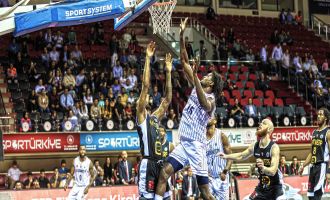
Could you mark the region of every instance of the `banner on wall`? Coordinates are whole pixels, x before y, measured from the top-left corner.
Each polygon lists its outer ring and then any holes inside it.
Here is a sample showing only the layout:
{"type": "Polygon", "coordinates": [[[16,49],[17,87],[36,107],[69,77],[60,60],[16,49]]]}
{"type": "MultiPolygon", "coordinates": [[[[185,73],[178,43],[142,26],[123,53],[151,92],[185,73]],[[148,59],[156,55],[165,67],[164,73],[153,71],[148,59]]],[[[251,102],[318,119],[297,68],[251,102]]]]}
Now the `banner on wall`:
{"type": "MultiPolygon", "coordinates": [[[[80,136],[80,144],[86,146],[87,151],[119,151],[126,150],[130,151],[135,150],[139,150],[140,148],[140,141],[137,132],[96,132],[92,133],[81,133],[80,136]]],[[[172,132],[168,130],[167,135],[167,139],[172,142],[172,132]]]]}
{"type": "Polygon", "coordinates": [[[330,1],[328,0],[309,0],[309,7],[310,13],[315,14],[329,14],[330,12],[330,1]]]}
{"type": "Polygon", "coordinates": [[[257,140],[255,133],[256,129],[254,128],[243,128],[239,129],[225,129],[221,130],[222,132],[226,134],[232,147],[246,147],[253,143],[257,140]]]}
{"type": "MultiPolygon", "coordinates": [[[[138,190],[138,186],[115,186],[113,187],[104,187],[90,188],[86,198],[86,200],[94,200],[98,199],[107,200],[139,200],[138,190]]],[[[69,188],[66,192],[62,189],[47,189],[43,190],[26,190],[8,191],[0,192],[0,193],[7,193],[3,195],[9,196],[13,199],[36,200],[62,200],[66,199],[70,191],[69,188]]]]}
{"type": "Polygon", "coordinates": [[[282,128],[275,128],[272,134],[271,135],[271,139],[277,143],[278,144],[306,144],[311,142],[312,138],[313,131],[317,128],[315,127],[284,127],[282,128]]]}
{"type": "Polygon", "coordinates": [[[3,134],[3,146],[5,154],[18,153],[42,153],[63,152],[70,152],[77,151],[79,147],[80,143],[80,137],[78,133],[49,133],[29,134],[26,133],[22,134],[3,134]]]}
{"type": "MultiPolygon", "coordinates": [[[[308,187],[308,176],[290,176],[288,177],[284,177],[284,181],[283,188],[284,194],[286,197],[286,199],[303,200],[307,193],[308,187]]],[[[249,199],[249,195],[253,192],[258,183],[258,179],[238,179],[237,181],[238,185],[238,189],[240,197],[240,200],[247,200],[249,199]]],[[[326,184],[325,192],[328,193],[330,192],[330,185],[326,184]]],[[[324,197],[329,194],[324,194],[323,197],[324,197]]]]}

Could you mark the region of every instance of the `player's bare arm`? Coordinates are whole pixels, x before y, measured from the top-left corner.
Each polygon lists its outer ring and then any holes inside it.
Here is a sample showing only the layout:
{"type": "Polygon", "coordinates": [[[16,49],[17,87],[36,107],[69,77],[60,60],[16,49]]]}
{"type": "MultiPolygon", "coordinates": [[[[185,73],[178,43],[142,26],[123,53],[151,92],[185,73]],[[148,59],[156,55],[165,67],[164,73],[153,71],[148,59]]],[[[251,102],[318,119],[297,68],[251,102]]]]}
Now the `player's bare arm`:
{"type": "Polygon", "coordinates": [[[92,162],[90,162],[89,169],[90,176],[90,180],[89,185],[85,188],[84,192],[85,196],[87,194],[89,189],[92,185],[93,184],[96,177],[96,174],[94,170],[92,162]]]}
{"type": "Polygon", "coordinates": [[[194,84],[193,77],[193,73],[190,65],[189,64],[189,60],[188,55],[186,49],[184,38],[183,38],[186,25],[188,18],[184,18],[186,19],[183,21],[181,21],[180,28],[180,58],[182,65],[183,68],[187,76],[188,81],[193,85],[194,84]]]}
{"type": "Polygon", "coordinates": [[[69,182],[70,183],[73,177],[75,168],[74,167],[74,159],[73,161],[72,164],[73,162],[71,169],[70,167],[70,171],[71,172],[67,173],[67,180],[64,186],[64,188],[65,192],[68,187],[69,182]]]}
{"type": "MultiPolygon", "coordinates": [[[[330,149],[330,131],[327,131],[326,136],[328,145],[328,149],[330,149]]],[[[329,184],[330,182],[330,175],[328,172],[326,175],[328,182],[329,184]]]]}
{"type": "Polygon", "coordinates": [[[278,145],[276,144],[274,144],[272,148],[271,154],[272,156],[271,163],[270,167],[265,167],[262,159],[257,159],[257,167],[261,169],[261,173],[262,173],[269,176],[274,176],[276,173],[278,169],[279,162],[280,156],[280,149],[278,145]]]}
{"type": "Polygon", "coordinates": [[[170,148],[169,150],[170,154],[174,149],[175,147],[173,143],[171,142],[170,141],[169,148],[170,148]]]}
{"type": "Polygon", "coordinates": [[[299,174],[302,175],[303,172],[305,167],[309,165],[311,162],[312,155],[313,154],[309,153],[306,159],[303,164],[300,168],[299,170],[299,174]]]}
{"type": "MultiPolygon", "coordinates": [[[[232,152],[231,145],[230,145],[228,137],[223,133],[221,133],[221,138],[223,145],[224,149],[224,153],[227,154],[231,154],[232,152]]],[[[230,170],[232,165],[232,160],[228,160],[226,163],[226,167],[225,168],[222,172],[221,174],[221,178],[223,178],[222,176],[227,174],[230,170]]]]}
{"type": "Polygon", "coordinates": [[[239,153],[227,154],[220,153],[219,156],[223,158],[228,160],[239,161],[248,159],[249,157],[253,155],[253,150],[255,143],[252,143],[247,149],[242,152],[239,153]]]}
{"type": "Polygon", "coordinates": [[[154,115],[159,119],[157,120],[161,120],[161,119],[165,114],[172,100],[172,85],[171,78],[172,64],[173,60],[171,55],[169,52],[166,56],[165,62],[166,64],[166,95],[164,99],[161,103],[159,107],[153,114],[154,115]]]}
{"type": "Polygon", "coordinates": [[[150,42],[147,47],[146,52],[145,64],[144,66],[143,79],[141,92],[138,101],[137,99],[137,104],[136,106],[138,123],[140,124],[145,120],[146,116],[146,109],[145,109],[148,102],[147,103],[147,98],[150,86],[150,59],[153,55],[155,50],[155,42],[150,42]]]}
{"type": "Polygon", "coordinates": [[[199,79],[197,75],[198,67],[197,63],[194,63],[193,66],[193,72],[194,84],[195,86],[198,99],[201,105],[206,112],[211,112],[215,106],[215,101],[213,99],[207,98],[206,97],[204,91],[202,87],[199,79]]]}

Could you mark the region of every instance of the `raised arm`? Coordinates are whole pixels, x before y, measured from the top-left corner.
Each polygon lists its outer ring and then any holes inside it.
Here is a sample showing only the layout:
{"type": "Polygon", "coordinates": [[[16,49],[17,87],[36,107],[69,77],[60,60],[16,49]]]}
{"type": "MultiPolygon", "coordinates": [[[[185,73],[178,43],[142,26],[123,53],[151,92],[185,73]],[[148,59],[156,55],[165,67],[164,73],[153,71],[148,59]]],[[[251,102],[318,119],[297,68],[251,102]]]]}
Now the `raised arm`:
{"type": "Polygon", "coordinates": [[[253,152],[253,150],[255,143],[252,144],[245,150],[243,152],[230,154],[222,154],[224,153],[219,154],[219,156],[225,159],[229,160],[238,161],[245,160],[251,156],[252,156],[253,152]]]}
{"type": "Polygon", "coordinates": [[[166,53],[166,58],[165,62],[166,64],[166,94],[165,98],[161,103],[159,107],[153,114],[154,115],[159,119],[157,120],[161,120],[161,119],[164,115],[170,104],[172,99],[172,84],[171,79],[172,61],[172,57],[170,53],[169,53],[167,55],[166,53]]]}
{"type": "Polygon", "coordinates": [[[181,21],[180,28],[180,58],[182,65],[183,68],[187,76],[188,80],[191,84],[194,84],[193,79],[193,75],[192,70],[189,64],[189,60],[188,55],[186,50],[184,38],[183,38],[186,25],[188,18],[184,18],[186,19],[183,21],[181,21]]]}
{"type": "Polygon", "coordinates": [[[155,50],[155,42],[150,42],[147,47],[146,54],[144,70],[143,75],[142,85],[142,89],[138,101],[137,99],[137,104],[136,106],[138,123],[140,124],[145,120],[146,114],[146,109],[145,109],[148,102],[147,101],[147,96],[149,91],[150,83],[150,59],[153,55],[155,50]]]}
{"type": "Polygon", "coordinates": [[[194,83],[196,90],[197,95],[199,102],[203,108],[206,112],[211,112],[215,106],[215,101],[214,99],[206,98],[204,91],[202,87],[199,79],[197,75],[198,66],[197,63],[194,63],[193,66],[193,73],[194,83]]]}
{"type": "Polygon", "coordinates": [[[84,192],[85,196],[87,194],[89,189],[92,185],[93,184],[96,177],[96,174],[93,167],[93,164],[94,163],[90,162],[89,169],[90,176],[90,180],[89,185],[85,188],[84,192]]]}
{"type": "Polygon", "coordinates": [[[270,167],[265,167],[263,161],[261,159],[257,159],[257,167],[260,168],[262,174],[264,174],[270,176],[274,176],[276,173],[278,169],[280,154],[280,150],[278,145],[277,144],[274,144],[273,148],[272,146],[271,156],[272,154],[271,165],[270,167]]]}

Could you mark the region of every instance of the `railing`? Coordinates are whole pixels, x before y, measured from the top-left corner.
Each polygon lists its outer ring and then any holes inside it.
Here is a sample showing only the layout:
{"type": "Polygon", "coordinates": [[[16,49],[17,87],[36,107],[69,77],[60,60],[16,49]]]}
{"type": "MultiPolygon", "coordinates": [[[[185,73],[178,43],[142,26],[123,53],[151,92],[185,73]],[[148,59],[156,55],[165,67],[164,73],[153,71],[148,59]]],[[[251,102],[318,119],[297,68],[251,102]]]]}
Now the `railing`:
{"type": "Polygon", "coordinates": [[[12,118],[10,117],[9,117],[7,112],[6,111],[5,105],[3,100],[2,93],[1,91],[0,94],[0,129],[2,132],[3,133],[9,133],[10,131],[10,125],[9,120],[12,118]]]}
{"type": "Polygon", "coordinates": [[[325,22],[316,16],[314,14],[312,17],[312,28],[313,30],[316,29],[319,36],[323,35],[327,41],[328,39],[328,37],[329,25],[325,22]]]}

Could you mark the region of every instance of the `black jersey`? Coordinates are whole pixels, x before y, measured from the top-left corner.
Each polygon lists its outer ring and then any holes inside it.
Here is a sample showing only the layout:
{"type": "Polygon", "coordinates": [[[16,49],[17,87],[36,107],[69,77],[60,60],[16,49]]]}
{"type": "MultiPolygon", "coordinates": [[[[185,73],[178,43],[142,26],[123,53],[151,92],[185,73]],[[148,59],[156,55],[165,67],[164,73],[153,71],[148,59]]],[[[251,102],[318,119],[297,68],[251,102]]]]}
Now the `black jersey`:
{"type": "Polygon", "coordinates": [[[170,152],[170,143],[167,139],[166,141],[162,146],[162,157],[164,161],[167,156],[168,158],[168,156],[170,152]]]}
{"type": "Polygon", "coordinates": [[[330,161],[329,160],[329,152],[327,140],[326,135],[328,128],[324,128],[323,130],[319,131],[318,130],[314,130],[312,138],[312,156],[311,163],[314,164],[318,164],[326,162],[330,161]]]}
{"type": "Polygon", "coordinates": [[[144,158],[149,158],[155,160],[161,160],[162,158],[162,145],[160,139],[159,126],[158,124],[159,122],[156,116],[151,115],[147,114],[145,121],[138,125],[137,128],[138,133],[140,141],[140,149],[141,153],[144,158]]]}
{"type": "MultiPolygon", "coordinates": [[[[271,152],[272,148],[275,143],[272,141],[271,140],[267,147],[263,148],[260,148],[259,144],[260,142],[259,141],[255,143],[254,150],[254,156],[255,158],[259,158],[263,160],[265,168],[266,167],[270,167],[271,165],[271,158],[272,160],[271,152]]],[[[279,169],[277,171],[275,175],[273,176],[269,176],[261,173],[260,169],[258,169],[259,174],[260,174],[258,178],[259,178],[259,185],[263,187],[264,188],[268,188],[274,186],[280,185],[281,184],[282,174],[279,169]]]]}

